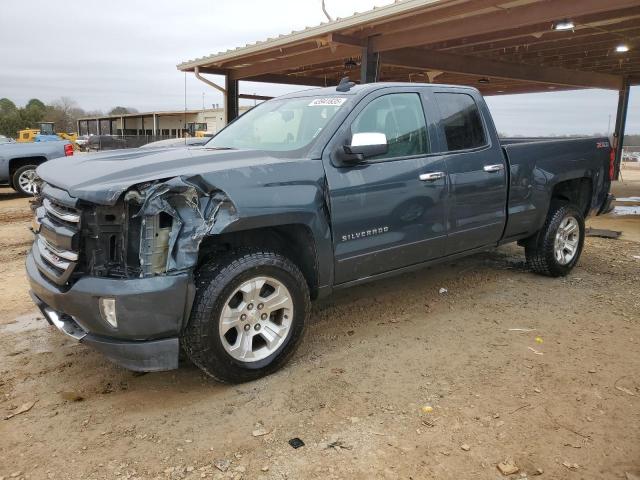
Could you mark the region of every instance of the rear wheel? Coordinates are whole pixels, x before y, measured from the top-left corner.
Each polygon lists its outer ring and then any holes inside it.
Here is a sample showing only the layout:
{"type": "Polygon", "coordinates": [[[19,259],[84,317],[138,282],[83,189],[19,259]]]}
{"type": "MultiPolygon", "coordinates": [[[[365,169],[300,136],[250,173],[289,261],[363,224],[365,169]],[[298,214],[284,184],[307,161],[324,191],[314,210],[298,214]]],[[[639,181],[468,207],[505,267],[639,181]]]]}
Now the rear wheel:
{"type": "Polygon", "coordinates": [[[543,229],[525,244],[525,251],[527,262],[531,269],[537,273],[555,277],[567,275],[577,263],[583,248],[585,232],[584,219],[582,214],[576,206],[569,204],[556,204],[551,207],[543,229]]]}
{"type": "Polygon", "coordinates": [[[206,373],[220,381],[234,383],[249,381],[271,373],[279,368],[290,358],[303,335],[310,308],[309,293],[307,283],[297,266],[285,257],[272,252],[254,251],[233,254],[223,259],[204,265],[199,271],[197,277],[197,291],[190,320],[182,339],[183,347],[192,361],[206,373]]]}
{"type": "Polygon", "coordinates": [[[37,176],[36,171],[37,165],[24,165],[15,171],[12,178],[12,185],[15,190],[21,194],[27,196],[34,196],[37,192],[37,176]]]}

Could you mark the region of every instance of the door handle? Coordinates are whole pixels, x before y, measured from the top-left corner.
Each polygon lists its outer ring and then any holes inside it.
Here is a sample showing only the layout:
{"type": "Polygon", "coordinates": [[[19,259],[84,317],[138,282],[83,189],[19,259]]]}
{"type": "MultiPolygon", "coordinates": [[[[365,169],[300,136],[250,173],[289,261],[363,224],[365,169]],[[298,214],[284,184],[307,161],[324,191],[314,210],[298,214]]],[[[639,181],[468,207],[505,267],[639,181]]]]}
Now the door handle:
{"type": "Polygon", "coordinates": [[[422,181],[428,181],[430,182],[435,181],[441,179],[445,177],[445,173],[443,172],[429,172],[431,173],[427,173],[421,174],[419,175],[419,179],[422,181]]]}
{"type": "Polygon", "coordinates": [[[503,170],[504,167],[503,164],[495,164],[491,165],[485,165],[483,169],[484,169],[485,172],[493,173],[494,172],[498,172],[502,170],[503,170]]]}

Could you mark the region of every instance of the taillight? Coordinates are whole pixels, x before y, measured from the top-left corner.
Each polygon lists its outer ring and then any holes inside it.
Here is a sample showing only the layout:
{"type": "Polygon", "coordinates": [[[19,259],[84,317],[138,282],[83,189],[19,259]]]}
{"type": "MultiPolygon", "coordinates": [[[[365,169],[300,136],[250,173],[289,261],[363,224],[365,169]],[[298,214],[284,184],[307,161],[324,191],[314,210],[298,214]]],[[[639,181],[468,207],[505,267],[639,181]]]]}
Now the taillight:
{"type": "Polygon", "coordinates": [[[615,149],[611,148],[610,153],[609,175],[610,180],[613,181],[615,176],[615,160],[616,154],[615,149]]]}
{"type": "Polygon", "coordinates": [[[71,144],[68,144],[64,145],[64,152],[65,156],[72,156],[73,154],[73,147],[71,144]]]}

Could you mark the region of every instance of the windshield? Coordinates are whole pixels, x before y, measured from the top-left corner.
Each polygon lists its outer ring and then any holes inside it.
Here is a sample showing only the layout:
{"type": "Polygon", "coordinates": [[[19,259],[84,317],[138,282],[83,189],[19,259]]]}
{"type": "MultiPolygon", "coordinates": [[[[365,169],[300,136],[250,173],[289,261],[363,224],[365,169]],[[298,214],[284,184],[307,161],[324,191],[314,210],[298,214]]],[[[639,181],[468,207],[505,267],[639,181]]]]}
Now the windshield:
{"type": "Polygon", "coordinates": [[[260,105],[247,112],[215,136],[207,143],[205,147],[245,149],[286,152],[300,149],[306,147],[316,138],[347,99],[343,97],[330,96],[332,97],[310,97],[275,100],[271,100],[260,105]]]}

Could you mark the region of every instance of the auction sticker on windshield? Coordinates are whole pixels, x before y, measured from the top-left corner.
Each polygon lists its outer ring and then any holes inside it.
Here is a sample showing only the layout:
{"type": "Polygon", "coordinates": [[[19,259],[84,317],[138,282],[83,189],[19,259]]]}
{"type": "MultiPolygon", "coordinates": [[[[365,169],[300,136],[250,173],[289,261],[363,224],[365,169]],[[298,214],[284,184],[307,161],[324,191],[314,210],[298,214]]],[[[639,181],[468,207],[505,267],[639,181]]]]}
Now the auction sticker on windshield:
{"type": "Polygon", "coordinates": [[[327,98],[318,98],[313,100],[308,106],[340,106],[348,99],[339,97],[329,97],[327,98]]]}

